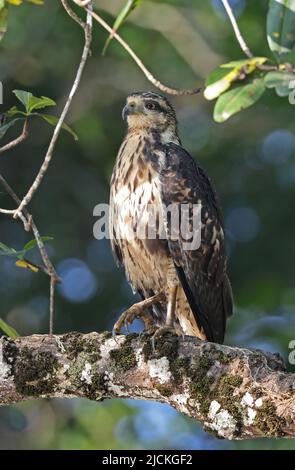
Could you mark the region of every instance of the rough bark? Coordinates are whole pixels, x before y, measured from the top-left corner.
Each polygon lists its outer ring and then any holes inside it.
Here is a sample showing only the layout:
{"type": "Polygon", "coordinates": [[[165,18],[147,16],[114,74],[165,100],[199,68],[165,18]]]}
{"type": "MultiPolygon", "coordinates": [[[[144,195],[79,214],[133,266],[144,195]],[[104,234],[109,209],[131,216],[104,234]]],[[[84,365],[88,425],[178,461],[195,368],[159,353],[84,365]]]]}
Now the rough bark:
{"type": "Polygon", "coordinates": [[[47,397],[86,397],[97,402],[110,397],[140,398],[168,403],[179,411],[201,422],[205,430],[213,432],[220,437],[231,439],[241,439],[263,437],[295,437],[295,374],[287,373],[280,356],[260,351],[218,345],[187,337],[182,339],[168,335],[158,340],[154,352],[149,337],[136,335],[118,336],[116,341],[107,333],[92,333],[83,335],[79,333],[69,333],[59,336],[35,335],[14,340],[4,337],[0,338],[0,405],[7,405],[32,398],[47,397]]]}

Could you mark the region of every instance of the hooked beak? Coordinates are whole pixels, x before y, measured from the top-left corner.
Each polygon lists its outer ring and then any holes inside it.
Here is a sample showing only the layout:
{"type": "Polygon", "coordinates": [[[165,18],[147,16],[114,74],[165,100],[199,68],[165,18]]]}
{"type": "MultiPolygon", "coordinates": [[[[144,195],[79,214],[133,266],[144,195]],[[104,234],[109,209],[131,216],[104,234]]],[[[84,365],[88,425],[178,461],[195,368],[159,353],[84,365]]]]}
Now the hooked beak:
{"type": "Polygon", "coordinates": [[[122,118],[125,122],[127,120],[127,116],[133,114],[139,114],[139,111],[136,106],[135,103],[131,102],[125,105],[122,111],[122,118]]]}

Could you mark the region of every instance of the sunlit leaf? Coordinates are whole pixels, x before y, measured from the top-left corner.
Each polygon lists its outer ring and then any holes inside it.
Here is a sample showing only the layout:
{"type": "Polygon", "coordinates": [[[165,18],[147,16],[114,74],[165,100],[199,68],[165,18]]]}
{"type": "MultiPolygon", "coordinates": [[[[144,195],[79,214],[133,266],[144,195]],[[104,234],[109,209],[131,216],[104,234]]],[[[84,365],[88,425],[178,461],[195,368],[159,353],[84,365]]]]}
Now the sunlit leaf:
{"type": "Polygon", "coordinates": [[[16,115],[21,115],[26,116],[26,113],[22,111],[18,108],[15,106],[13,106],[13,107],[9,109],[6,113],[7,118],[8,117],[12,117],[16,115]]]}
{"type": "Polygon", "coordinates": [[[27,2],[32,3],[36,5],[44,5],[44,0],[27,0],[27,2]]]}
{"type": "Polygon", "coordinates": [[[253,105],[262,95],[265,90],[264,79],[255,79],[251,84],[243,85],[237,87],[225,93],[219,97],[215,105],[214,112],[214,120],[217,122],[223,122],[236,113],[253,105]]]}
{"type": "Polygon", "coordinates": [[[264,57],[252,57],[254,58],[249,58],[235,61],[231,61],[227,63],[220,65],[221,68],[241,68],[245,67],[250,70],[248,71],[253,71],[257,66],[262,64],[266,62],[268,58],[264,57]]]}
{"type": "Polygon", "coordinates": [[[269,0],[269,8],[267,16],[267,38],[270,49],[278,58],[287,53],[291,52],[295,44],[295,0],[269,0]]]}
{"type": "Polygon", "coordinates": [[[234,69],[229,72],[228,72],[220,79],[207,86],[204,91],[204,97],[208,100],[212,100],[216,98],[224,92],[229,89],[233,81],[235,81],[239,76],[239,71],[238,71],[234,69]]]}
{"type": "MultiPolygon", "coordinates": [[[[56,125],[58,121],[58,118],[55,116],[42,113],[35,113],[33,114],[41,117],[47,122],[53,126],[57,126],[56,125]]],[[[78,140],[78,137],[76,133],[72,130],[70,126],[69,126],[65,123],[63,123],[62,128],[71,134],[74,139],[74,140],[78,140]]]]}
{"type": "MultiPolygon", "coordinates": [[[[26,244],[23,248],[23,250],[22,250],[24,253],[36,247],[37,246],[37,242],[36,239],[33,239],[27,243],[26,244]]],[[[48,241],[53,240],[53,237],[48,236],[44,236],[40,238],[43,242],[47,242],[48,241]]]]}
{"type": "Polygon", "coordinates": [[[248,75],[254,71],[260,65],[264,63],[268,59],[265,57],[254,57],[250,59],[246,59],[235,61],[230,62],[222,65],[211,73],[206,81],[206,87],[204,93],[204,97],[208,100],[212,100],[216,98],[230,88],[233,82],[244,79],[248,75]],[[230,68],[230,72],[226,70],[230,68]]]}
{"type": "MultiPolygon", "coordinates": [[[[117,31],[133,10],[143,2],[143,0],[127,0],[127,1],[119,13],[113,25],[113,31],[117,31]]],[[[112,35],[110,34],[104,46],[102,54],[105,54],[107,48],[109,44],[112,39],[112,35]]]]}
{"type": "Polygon", "coordinates": [[[24,269],[29,269],[34,272],[39,272],[40,268],[36,265],[26,260],[22,259],[21,259],[15,262],[16,267],[17,266],[24,269]]]}
{"type": "Polygon", "coordinates": [[[22,1],[24,0],[6,0],[8,4],[9,2],[10,4],[18,6],[19,5],[24,2],[22,1]]]}
{"type": "Polygon", "coordinates": [[[20,336],[18,332],[12,327],[7,324],[1,317],[0,320],[0,328],[5,334],[6,335],[11,338],[14,339],[20,336]]]}

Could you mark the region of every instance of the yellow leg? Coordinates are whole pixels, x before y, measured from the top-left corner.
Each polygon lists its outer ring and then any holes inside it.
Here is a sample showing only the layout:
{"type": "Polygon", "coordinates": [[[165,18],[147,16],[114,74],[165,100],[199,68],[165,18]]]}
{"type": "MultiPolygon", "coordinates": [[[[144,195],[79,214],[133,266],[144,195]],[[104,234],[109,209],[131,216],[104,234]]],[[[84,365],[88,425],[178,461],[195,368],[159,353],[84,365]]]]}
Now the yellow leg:
{"type": "Polygon", "coordinates": [[[131,306],[130,308],[123,312],[115,324],[113,328],[113,336],[120,332],[123,326],[127,327],[130,324],[137,318],[141,318],[145,325],[145,329],[147,329],[153,324],[153,320],[150,314],[144,310],[161,301],[162,299],[163,301],[165,297],[163,293],[159,293],[149,298],[139,302],[131,306]]]}

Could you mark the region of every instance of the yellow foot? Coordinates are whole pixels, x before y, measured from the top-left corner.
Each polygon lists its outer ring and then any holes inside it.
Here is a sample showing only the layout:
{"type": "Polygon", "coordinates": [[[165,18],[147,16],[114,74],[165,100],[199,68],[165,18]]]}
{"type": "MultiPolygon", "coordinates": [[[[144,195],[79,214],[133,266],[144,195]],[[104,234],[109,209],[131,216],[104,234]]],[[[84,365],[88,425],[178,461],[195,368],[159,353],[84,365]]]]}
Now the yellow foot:
{"type": "Polygon", "coordinates": [[[116,334],[120,334],[120,332],[123,327],[128,331],[128,326],[133,323],[134,320],[138,318],[142,320],[144,324],[144,328],[145,332],[149,332],[154,325],[154,321],[150,313],[146,311],[137,309],[137,305],[134,305],[121,314],[121,315],[115,324],[113,328],[113,338],[116,334]]]}

